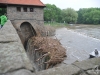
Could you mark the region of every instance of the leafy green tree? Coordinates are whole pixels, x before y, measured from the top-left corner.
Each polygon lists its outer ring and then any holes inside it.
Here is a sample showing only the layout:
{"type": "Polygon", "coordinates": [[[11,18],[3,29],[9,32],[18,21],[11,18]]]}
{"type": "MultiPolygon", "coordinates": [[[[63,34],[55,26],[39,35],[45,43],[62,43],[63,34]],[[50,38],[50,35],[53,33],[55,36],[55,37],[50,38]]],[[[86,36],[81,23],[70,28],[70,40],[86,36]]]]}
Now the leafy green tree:
{"type": "Polygon", "coordinates": [[[96,11],[91,11],[90,14],[92,23],[95,24],[99,24],[100,20],[100,11],[98,10],[94,10],[96,11]]]}
{"type": "MultiPolygon", "coordinates": [[[[100,24],[100,8],[84,8],[78,9],[80,10],[76,12],[74,9],[70,8],[64,9],[62,10],[54,5],[53,3],[53,5],[49,4],[46,4],[46,7],[44,9],[44,20],[48,22],[48,21],[53,22],[58,22],[62,23],[60,22],[65,23],[65,22],[68,23],[72,23],[87,24],[100,24]]],[[[0,11],[2,10],[1,8],[0,11]]]]}
{"type": "Polygon", "coordinates": [[[76,23],[89,24],[100,24],[100,8],[82,8],[84,9],[80,9],[78,12],[78,22],[76,23]]]}
{"type": "Polygon", "coordinates": [[[63,9],[62,12],[63,12],[62,17],[63,15],[63,21],[65,21],[67,23],[76,23],[77,21],[78,15],[77,13],[74,9],[70,8],[66,8],[68,9],[63,9]]]}
{"type": "Polygon", "coordinates": [[[84,17],[83,16],[85,15],[83,15],[86,11],[86,9],[82,8],[84,9],[79,9],[78,14],[78,22],[76,23],[84,23],[84,17]]]}
{"type": "Polygon", "coordinates": [[[53,4],[54,5],[48,4],[46,4],[46,7],[44,9],[44,20],[47,21],[51,21],[51,22],[55,21],[59,22],[61,17],[61,9],[57,7],[53,4]]]}

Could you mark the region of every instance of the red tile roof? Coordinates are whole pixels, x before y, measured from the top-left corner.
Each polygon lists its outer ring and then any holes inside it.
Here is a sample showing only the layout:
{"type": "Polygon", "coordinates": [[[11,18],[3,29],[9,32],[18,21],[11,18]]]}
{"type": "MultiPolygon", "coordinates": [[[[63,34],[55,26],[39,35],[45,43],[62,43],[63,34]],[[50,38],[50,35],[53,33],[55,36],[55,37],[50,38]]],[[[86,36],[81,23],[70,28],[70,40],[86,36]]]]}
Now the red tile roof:
{"type": "Polygon", "coordinates": [[[42,6],[46,6],[39,0],[0,0],[0,4],[3,4],[1,3],[6,4],[12,4],[25,5],[29,5],[42,6]]]}

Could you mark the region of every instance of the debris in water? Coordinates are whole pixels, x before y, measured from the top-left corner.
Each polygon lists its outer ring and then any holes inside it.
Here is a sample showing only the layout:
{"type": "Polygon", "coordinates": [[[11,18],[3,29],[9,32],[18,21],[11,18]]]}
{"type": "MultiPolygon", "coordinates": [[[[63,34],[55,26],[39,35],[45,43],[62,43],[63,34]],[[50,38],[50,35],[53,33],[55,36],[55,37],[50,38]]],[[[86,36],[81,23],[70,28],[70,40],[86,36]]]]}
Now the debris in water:
{"type": "Polygon", "coordinates": [[[40,62],[42,63],[38,64],[40,66],[44,64],[46,65],[45,68],[46,69],[47,69],[56,65],[57,64],[62,62],[66,56],[66,49],[62,47],[61,43],[56,39],[53,39],[49,37],[33,37],[29,39],[28,42],[28,50],[26,50],[30,52],[29,53],[33,55],[37,52],[41,53],[42,55],[35,59],[34,61],[36,62],[40,62]],[[45,61],[41,62],[41,61],[44,57],[45,59],[45,61]]]}

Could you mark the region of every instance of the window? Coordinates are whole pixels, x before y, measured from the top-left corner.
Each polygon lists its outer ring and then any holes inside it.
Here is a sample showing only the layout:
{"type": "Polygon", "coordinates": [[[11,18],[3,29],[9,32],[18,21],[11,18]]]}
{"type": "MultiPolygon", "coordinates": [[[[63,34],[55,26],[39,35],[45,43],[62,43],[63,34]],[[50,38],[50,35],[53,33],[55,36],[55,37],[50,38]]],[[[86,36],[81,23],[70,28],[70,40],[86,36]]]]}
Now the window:
{"type": "Polygon", "coordinates": [[[17,7],[17,11],[20,12],[21,12],[21,7],[17,7]]]}
{"type": "Polygon", "coordinates": [[[27,12],[27,8],[25,7],[23,8],[24,12],[27,12]]]}
{"type": "Polygon", "coordinates": [[[30,12],[33,12],[35,10],[32,8],[30,8],[30,12]]]}

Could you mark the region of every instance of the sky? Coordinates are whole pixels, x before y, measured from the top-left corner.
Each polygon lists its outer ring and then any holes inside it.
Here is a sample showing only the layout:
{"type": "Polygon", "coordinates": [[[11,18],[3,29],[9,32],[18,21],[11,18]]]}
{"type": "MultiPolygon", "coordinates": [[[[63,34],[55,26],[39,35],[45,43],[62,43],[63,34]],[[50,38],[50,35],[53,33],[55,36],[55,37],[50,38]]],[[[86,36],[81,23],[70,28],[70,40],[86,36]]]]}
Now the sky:
{"type": "Polygon", "coordinates": [[[99,7],[100,9],[100,0],[41,0],[44,4],[48,4],[47,3],[56,5],[58,7],[61,9],[72,8],[76,10],[79,10],[81,8],[86,8],[95,7],[99,7]]]}

